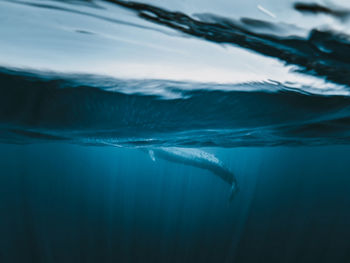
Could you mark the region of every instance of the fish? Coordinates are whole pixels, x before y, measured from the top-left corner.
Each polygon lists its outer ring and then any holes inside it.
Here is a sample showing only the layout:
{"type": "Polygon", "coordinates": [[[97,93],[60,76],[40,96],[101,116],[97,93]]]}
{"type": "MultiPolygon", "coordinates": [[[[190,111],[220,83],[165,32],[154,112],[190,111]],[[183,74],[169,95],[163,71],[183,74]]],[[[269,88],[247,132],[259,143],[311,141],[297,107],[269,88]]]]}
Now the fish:
{"type": "Polygon", "coordinates": [[[229,200],[232,201],[238,191],[238,186],[237,181],[233,172],[225,166],[223,162],[218,159],[215,155],[200,149],[192,148],[170,147],[159,147],[155,148],[147,148],[142,150],[147,152],[152,160],[155,161],[159,158],[165,160],[176,163],[187,165],[201,169],[206,170],[218,177],[225,182],[230,185],[231,189],[230,193],[229,200]]]}

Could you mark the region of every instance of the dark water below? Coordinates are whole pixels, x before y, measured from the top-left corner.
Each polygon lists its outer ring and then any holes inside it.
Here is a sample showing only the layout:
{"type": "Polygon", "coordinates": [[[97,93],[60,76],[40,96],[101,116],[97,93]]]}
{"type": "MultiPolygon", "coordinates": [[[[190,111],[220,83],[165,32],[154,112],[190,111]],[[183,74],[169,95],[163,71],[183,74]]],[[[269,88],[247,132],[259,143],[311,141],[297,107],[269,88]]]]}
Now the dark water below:
{"type": "Polygon", "coordinates": [[[161,160],[154,162],[143,152],[132,149],[105,147],[85,147],[60,143],[22,146],[2,144],[0,148],[0,206],[2,213],[0,220],[0,256],[2,262],[346,262],[350,259],[349,246],[350,199],[348,192],[350,183],[348,147],[264,148],[208,149],[224,161],[235,172],[240,183],[240,190],[232,202],[228,202],[226,185],[206,171],[161,160]]]}

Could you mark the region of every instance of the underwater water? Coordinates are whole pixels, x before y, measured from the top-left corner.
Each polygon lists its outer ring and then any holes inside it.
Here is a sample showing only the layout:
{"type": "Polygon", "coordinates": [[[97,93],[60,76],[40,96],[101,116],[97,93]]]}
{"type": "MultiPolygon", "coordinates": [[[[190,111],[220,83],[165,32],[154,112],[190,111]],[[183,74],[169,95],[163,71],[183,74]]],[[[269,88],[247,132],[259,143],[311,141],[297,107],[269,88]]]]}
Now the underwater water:
{"type": "Polygon", "coordinates": [[[296,2],[284,0],[215,1],[199,0],[180,1],[156,0],[139,2],[119,0],[73,0],[69,1],[41,0],[0,0],[0,262],[350,262],[350,157],[348,153],[350,149],[350,5],[345,1],[296,2]]]}

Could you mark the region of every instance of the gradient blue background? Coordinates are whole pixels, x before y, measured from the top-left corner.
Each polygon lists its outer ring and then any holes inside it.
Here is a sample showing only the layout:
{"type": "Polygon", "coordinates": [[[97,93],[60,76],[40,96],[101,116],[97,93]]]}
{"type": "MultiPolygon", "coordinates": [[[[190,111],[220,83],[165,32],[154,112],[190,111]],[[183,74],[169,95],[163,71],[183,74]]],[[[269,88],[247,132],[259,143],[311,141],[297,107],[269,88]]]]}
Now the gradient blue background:
{"type": "Polygon", "coordinates": [[[217,155],[234,171],[240,184],[240,191],[232,203],[228,202],[229,187],[207,171],[159,160],[153,162],[148,155],[136,149],[84,146],[51,143],[31,145],[0,145],[0,208],[2,212],[0,219],[0,262],[347,262],[350,258],[349,240],[350,230],[350,206],[349,147],[283,148],[264,148],[206,149],[217,155]]]}

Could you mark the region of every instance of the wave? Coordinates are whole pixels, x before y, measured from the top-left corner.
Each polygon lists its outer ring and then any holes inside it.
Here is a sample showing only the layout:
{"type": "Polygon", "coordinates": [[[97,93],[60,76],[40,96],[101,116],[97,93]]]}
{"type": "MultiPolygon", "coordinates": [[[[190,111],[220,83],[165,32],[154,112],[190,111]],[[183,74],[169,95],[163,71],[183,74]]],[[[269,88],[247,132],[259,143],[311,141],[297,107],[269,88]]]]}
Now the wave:
{"type": "MultiPolygon", "coordinates": [[[[298,35],[294,34],[295,29],[299,29],[294,25],[290,25],[281,23],[277,23],[245,17],[238,19],[229,18],[208,13],[191,16],[181,12],[175,11],[171,11],[155,6],[138,2],[118,0],[108,0],[107,2],[113,3],[131,10],[135,11],[139,17],[145,20],[168,27],[191,36],[215,43],[235,45],[255,52],[265,56],[276,58],[287,64],[296,66],[295,71],[314,76],[323,78],[338,84],[349,85],[350,81],[350,57],[345,54],[350,54],[350,35],[330,29],[322,29],[314,28],[307,32],[306,36],[298,35]]],[[[348,11],[339,12],[323,6],[310,4],[296,3],[294,8],[301,12],[326,13],[335,16],[340,16],[344,17],[348,15],[348,11]]],[[[299,30],[304,31],[301,27],[299,30]]]]}
{"type": "MultiPolygon", "coordinates": [[[[115,71],[124,67],[129,60],[129,53],[122,55],[124,49],[131,54],[137,63],[144,59],[146,65],[129,72],[135,79],[122,77],[116,78],[93,74],[73,74],[14,68],[22,66],[22,55],[9,52],[7,66],[0,67],[0,141],[8,143],[26,143],[61,140],[80,144],[169,147],[197,147],[218,146],[222,147],[255,146],[348,144],[350,136],[350,73],[350,38],[347,33],[324,27],[305,28],[287,23],[242,17],[235,19],[208,13],[188,15],[184,12],[172,11],[150,4],[119,0],[97,1],[81,1],[10,1],[12,11],[18,6],[34,8],[52,12],[56,15],[49,27],[37,32],[39,38],[48,39],[52,31],[60,31],[67,41],[61,50],[60,34],[47,45],[37,47],[36,42],[28,41],[23,54],[29,58],[23,67],[33,64],[33,68],[49,68],[57,63],[52,54],[63,54],[61,65],[68,72],[76,68],[83,56],[75,56],[75,51],[89,40],[83,38],[69,39],[76,33],[92,36],[104,43],[107,39],[100,37],[105,33],[111,37],[123,28],[121,39],[127,38],[129,30],[136,30],[133,35],[145,31],[167,36],[161,44],[152,46],[152,56],[143,59],[149,49],[142,49],[147,43],[140,37],[131,40],[138,45],[128,48],[130,41],[122,45],[119,66],[115,71]],[[243,78],[244,83],[224,84],[166,79],[143,79],[139,72],[151,65],[154,57],[162,57],[158,62],[160,72],[165,61],[159,52],[165,46],[184,35],[205,41],[193,43],[195,48],[206,42],[235,46],[262,55],[257,57],[270,57],[292,66],[293,71],[301,73],[317,81],[309,85],[301,80],[293,83],[288,79],[284,82],[278,82],[283,76],[260,82],[251,81],[249,72],[243,78]],[[80,26],[67,25],[60,27],[55,20],[65,14],[74,24],[76,16],[94,19],[86,25],[81,22],[80,26]],[[109,32],[105,32],[107,25],[91,29],[97,20],[119,26],[109,32]],[[69,48],[74,41],[74,49],[69,48]],[[132,11],[124,14],[125,9],[132,11]],[[323,83],[318,88],[318,81],[323,83]]],[[[332,16],[345,24],[349,11],[315,4],[295,3],[294,9],[304,14],[320,14],[332,16]]],[[[2,44],[5,51],[30,38],[13,38],[21,32],[32,29],[31,24],[18,31],[15,23],[6,31],[8,39],[2,44]]],[[[186,53],[184,59],[169,69],[182,69],[189,60],[186,53]]],[[[86,49],[84,54],[89,55],[104,47],[96,44],[86,49]]],[[[195,71],[202,72],[201,61],[190,66],[195,71]]],[[[248,62],[243,60],[247,56],[241,54],[235,66],[248,62]]],[[[209,68],[216,69],[215,60],[208,59],[209,68]]],[[[108,46],[121,45],[119,39],[108,46]]],[[[110,64],[103,60],[102,65],[107,69],[110,64]]],[[[93,64],[96,57],[92,56],[88,62],[93,64]]],[[[170,60],[176,60],[175,54],[171,53],[170,60]]],[[[105,56],[109,56],[111,50],[107,48],[105,56]]],[[[201,53],[195,53],[191,58],[195,59],[201,53]]],[[[184,45],[175,50],[186,48],[186,38],[184,45]]],[[[283,65],[278,64],[279,69],[285,69],[283,65]]],[[[232,70],[226,65],[227,73],[232,70]]]]}
{"type": "Polygon", "coordinates": [[[350,140],[350,96],[314,94],[284,86],[278,83],[249,83],[229,86],[223,89],[222,85],[190,82],[178,82],[162,80],[149,80],[145,83],[139,80],[112,79],[103,76],[55,74],[45,72],[23,71],[3,68],[0,72],[0,135],[2,142],[19,143],[64,140],[75,143],[104,145],[110,143],[127,146],[194,146],[198,147],[213,146],[229,147],[249,146],[302,145],[347,144],[350,140]],[[155,89],[163,92],[154,93],[155,89]]]}

